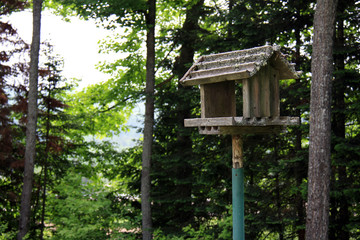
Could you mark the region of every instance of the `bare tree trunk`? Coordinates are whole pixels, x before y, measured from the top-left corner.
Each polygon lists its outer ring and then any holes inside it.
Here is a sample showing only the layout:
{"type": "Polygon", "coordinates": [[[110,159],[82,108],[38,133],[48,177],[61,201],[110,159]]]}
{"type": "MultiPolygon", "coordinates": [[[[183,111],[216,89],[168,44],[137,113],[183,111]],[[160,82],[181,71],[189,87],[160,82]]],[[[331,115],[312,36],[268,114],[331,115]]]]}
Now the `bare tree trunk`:
{"type": "Polygon", "coordinates": [[[150,200],[151,180],[150,176],[152,151],[153,134],[154,116],[154,94],[155,72],[155,30],[156,8],[156,0],[148,0],[148,12],[146,16],[147,24],[147,45],[146,80],[146,87],[145,91],[146,95],[145,112],[144,135],[142,159],[141,193],[142,226],[142,230],[143,240],[148,240],[152,239],[152,225],[151,204],[150,200]]]}
{"type": "Polygon", "coordinates": [[[42,166],[44,171],[43,186],[42,204],[41,221],[41,225],[40,240],[43,240],[45,224],[45,218],[46,198],[46,192],[47,188],[48,181],[47,183],[48,177],[48,170],[49,150],[49,143],[51,122],[50,117],[51,112],[50,105],[51,94],[52,90],[50,86],[49,88],[48,97],[46,103],[47,110],[46,125],[45,146],[44,161],[43,166],[42,166]]]}
{"type": "Polygon", "coordinates": [[[328,240],[329,215],[330,183],[331,161],[330,163],[331,141],[331,86],[333,67],[333,39],[335,26],[334,24],[335,20],[337,0],[318,0],[314,18],[314,32],[312,62],[312,78],[311,91],[310,114],[310,134],[309,157],[308,182],[308,202],[306,228],[306,240],[328,240]]]}
{"type": "Polygon", "coordinates": [[[24,174],[23,187],[21,199],[19,230],[17,237],[18,240],[22,239],[28,231],[29,227],[29,222],[31,211],[31,198],[33,179],[36,144],[37,107],[38,67],[40,43],[41,14],[42,0],[33,0],[33,32],[30,57],[31,57],[30,64],[30,77],[29,84],[28,107],[26,135],[25,165],[24,174]]]}
{"type": "MultiPolygon", "coordinates": [[[[184,123],[184,119],[191,117],[191,107],[186,94],[190,90],[178,83],[177,113],[177,124],[179,127],[177,133],[177,146],[176,153],[179,158],[182,159],[182,164],[176,168],[176,176],[182,183],[177,185],[175,190],[179,199],[183,200],[175,204],[175,208],[180,209],[176,222],[185,226],[188,225],[188,222],[192,222],[194,217],[194,211],[191,211],[192,207],[191,208],[192,202],[191,195],[193,187],[192,184],[192,167],[188,160],[192,159],[192,140],[188,131],[185,130],[184,123]]],[[[181,45],[180,54],[174,65],[174,74],[181,78],[187,71],[189,67],[193,62],[196,49],[195,50],[196,44],[199,40],[199,32],[201,29],[199,25],[199,20],[204,12],[203,8],[204,0],[196,0],[186,11],[186,16],[180,34],[180,39],[181,45]]]]}

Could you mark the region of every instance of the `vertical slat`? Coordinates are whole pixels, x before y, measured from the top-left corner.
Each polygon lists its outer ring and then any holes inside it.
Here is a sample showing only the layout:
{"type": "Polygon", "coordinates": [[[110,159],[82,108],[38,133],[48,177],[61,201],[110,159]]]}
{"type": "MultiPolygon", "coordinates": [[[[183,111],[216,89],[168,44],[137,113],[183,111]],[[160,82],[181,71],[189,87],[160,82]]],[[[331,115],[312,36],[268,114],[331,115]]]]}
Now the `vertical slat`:
{"type": "Polygon", "coordinates": [[[278,70],[272,68],[270,72],[271,73],[270,76],[271,92],[271,116],[274,117],[279,117],[280,115],[280,101],[279,86],[279,82],[278,77],[279,79],[279,74],[278,70]]]}
{"type": "Polygon", "coordinates": [[[251,104],[252,102],[251,109],[251,117],[261,117],[260,100],[260,88],[261,90],[260,76],[257,74],[250,79],[252,87],[251,88],[251,104]]]}
{"type": "Polygon", "coordinates": [[[271,70],[271,66],[267,65],[261,69],[259,73],[260,74],[261,82],[261,90],[260,88],[261,94],[261,100],[260,98],[261,106],[261,117],[270,117],[271,115],[271,108],[270,104],[271,104],[270,94],[271,90],[270,88],[271,70]]]}
{"type": "Polygon", "coordinates": [[[205,118],[206,112],[206,107],[205,109],[206,105],[205,100],[206,100],[205,87],[203,86],[206,86],[202,84],[201,86],[200,84],[200,94],[201,110],[201,118],[205,118]]]}
{"type": "Polygon", "coordinates": [[[242,85],[243,103],[243,117],[248,118],[252,117],[251,116],[251,91],[250,86],[251,84],[250,79],[243,79],[242,81],[242,85]]]}
{"type": "Polygon", "coordinates": [[[228,93],[227,99],[229,99],[229,108],[230,116],[236,117],[236,102],[235,85],[235,81],[230,81],[228,82],[227,95],[228,93]]]}

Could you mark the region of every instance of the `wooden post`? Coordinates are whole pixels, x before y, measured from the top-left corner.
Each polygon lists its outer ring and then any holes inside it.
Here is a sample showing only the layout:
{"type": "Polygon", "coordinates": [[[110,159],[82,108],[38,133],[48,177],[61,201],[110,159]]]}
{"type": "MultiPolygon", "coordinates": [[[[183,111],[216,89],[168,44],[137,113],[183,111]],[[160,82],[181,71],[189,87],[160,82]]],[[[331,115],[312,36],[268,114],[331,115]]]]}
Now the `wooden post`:
{"type": "Polygon", "coordinates": [[[244,182],[243,159],[243,143],[242,139],[240,135],[232,135],[232,148],[233,154],[232,161],[233,165],[232,172],[232,189],[233,211],[233,240],[245,240],[244,205],[244,182]]]}
{"type": "Polygon", "coordinates": [[[233,168],[235,169],[239,168],[243,168],[243,143],[242,139],[240,135],[233,135],[232,138],[232,158],[233,168]]]}

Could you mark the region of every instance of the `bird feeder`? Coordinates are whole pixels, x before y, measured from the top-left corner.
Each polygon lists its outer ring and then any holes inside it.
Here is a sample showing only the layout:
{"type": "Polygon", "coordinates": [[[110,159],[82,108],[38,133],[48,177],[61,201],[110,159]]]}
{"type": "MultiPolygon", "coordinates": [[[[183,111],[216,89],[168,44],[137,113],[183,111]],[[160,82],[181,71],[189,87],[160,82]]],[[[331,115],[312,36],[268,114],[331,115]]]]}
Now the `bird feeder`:
{"type": "Polygon", "coordinates": [[[232,175],[233,217],[233,240],[245,240],[244,219],[244,183],[242,134],[261,134],[278,133],[287,125],[296,125],[300,123],[298,117],[280,116],[279,80],[297,79],[298,75],[293,65],[287,61],[285,57],[279,50],[279,46],[263,46],[250,49],[222,53],[203,56],[198,59],[187,72],[180,81],[185,86],[200,85],[201,107],[201,118],[189,119],[184,120],[184,127],[198,127],[200,134],[227,134],[232,135],[233,164],[232,175]],[[236,109],[236,97],[235,90],[236,84],[242,84],[242,116],[237,116],[236,109]]]}
{"type": "Polygon", "coordinates": [[[286,125],[296,125],[300,120],[296,117],[280,116],[279,80],[298,78],[298,74],[295,70],[293,65],[289,63],[280,51],[278,46],[263,46],[250,49],[222,53],[203,56],[197,60],[180,81],[185,86],[200,85],[201,105],[201,118],[191,119],[185,119],[184,123],[185,127],[199,127],[200,134],[229,134],[266,133],[275,133],[280,131],[286,125]],[[236,111],[235,84],[242,84],[242,108],[243,116],[237,116],[236,111]]]}

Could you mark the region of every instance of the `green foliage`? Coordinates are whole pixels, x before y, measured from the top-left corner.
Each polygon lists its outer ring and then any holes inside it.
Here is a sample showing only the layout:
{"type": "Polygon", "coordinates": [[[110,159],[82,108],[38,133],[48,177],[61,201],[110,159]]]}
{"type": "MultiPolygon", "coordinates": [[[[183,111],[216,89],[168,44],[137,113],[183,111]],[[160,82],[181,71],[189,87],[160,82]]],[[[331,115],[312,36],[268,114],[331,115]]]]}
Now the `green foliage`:
{"type": "Polygon", "coordinates": [[[138,229],[141,224],[139,196],[141,153],[138,147],[125,150],[120,153],[113,148],[112,144],[105,142],[100,144],[93,142],[80,151],[78,156],[76,168],[71,170],[52,191],[49,202],[51,208],[48,222],[54,225],[56,229],[53,233],[55,239],[136,239],[138,235],[138,229]]]}
{"type": "MultiPolygon", "coordinates": [[[[281,82],[281,115],[301,117],[302,125],[287,128],[287,131],[277,136],[244,136],[245,166],[245,195],[246,239],[302,239],[305,226],[305,205],[307,189],[308,124],[309,115],[311,44],[314,0],[233,1],[231,6],[224,2],[212,1],[158,0],[157,4],[156,75],[156,116],[154,134],[152,176],[152,206],[154,225],[154,239],[232,239],[231,192],[231,137],[198,135],[197,129],[183,128],[183,119],[200,116],[199,88],[182,88],[175,79],[191,66],[194,57],[203,54],[242,49],[267,44],[277,44],[302,73],[301,79],[281,82]]],[[[124,31],[100,42],[101,53],[118,53],[119,60],[99,63],[98,69],[110,76],[109,81],[91,86],[77,93],[70,93],[67,84],[51,87],[45,73],[41,92],[39,130],[39,159],[36,166],[36,193],[34,199],[35,218],[39,220],[45,162],[49,166],[48,196],[46,218],[48,239],[138,239],[140,235],[141,217],[140,203],[141,145],[118,152],[114,143],[83,141],[91,136],[115,136],[121,131],[126,131],[126,122],[135,105],[143,101],[145,82],[145,32],[146,0],[124,1],[89,1],[53,0],[46,3],[65,16],[78,15],[85,19],[93,18],[106,27],[122,26],[124,31]],[[47,121],[51,126],[49,134],[54,137],[50,149],[46,143],[47,121]],[[50,88],[53,99],[59,100],[52,105],[48,98],[50,88]],[[65,108],[55,106],[60,102],[66,104],[65,108]],[[46,111],[51,106],[50,116],[46,111]]],[[[359,93],[359,24],[357,19],[360,4],[355,1],[342,1],[339,10],[335,55],[336,63],[333,98],[332,180],[330,232],[332,239],[347,235],[349,239],[358,239],[359,205],[359,158],[360,154],[359,127],[360,100],[359,93]],[[340,33],[340,20],[344,23],[343,40],[340,33]]],[[[2,238],[10,238],[14,235],[18,208],[16,192],[20,192],[19,171],[10,171],[3,168],[1,172],[1,207],[5,210],[0,219],[2,238]]],[[[21,145],[24,141],[22,125],[14,126],[11,164],[21,159],[21,145]]],[[[23,112],[14,112],[10,116],[23,125],[23,112]]],[[[26,96],[22,93],[17,96],[19,110],[26,96]]],[[[0,106],[0,112],[4,113],[9,104],[0,106]]],[[[236,95],[241,100],[241,84],[236,95]]],[[[61,74],[49,65],[53,73],[61,74]]],[[[31,228],[36,229],[39,225],[34,224],[31,228]]]]}
{"type": "Polygon", "coordinates": [[[106,94],[100,94],[107,91],[108,87],[104,84],[99,84],[97,85],[88,87],[88,88],[67,97],[67,102],[70,107],[66,109],[66,113],[72,116],[76,117],[76,123],[78,126],[82,126],[81,129],[73,129],[72,134],[76,135],[78,131],[84,135],[96,135],[100,137],[104,137],[106,136],[110,137],[122,131],[126,131],[125,124],[130,114],[132,108],[130,104],[128,107],[124,101],[124,103],[112,101],[105,101],[101,102],[104,98],[106,94]]]}
{"type": "Polygon", "coordinates": [[[17,231],[10,231],[6,230],[8,229],[8,223],[1,223],[0,228],[0,240],[16,239],[14,238],[16,238],[17,231]]]}
{"type": "Polygon", "coordinates": [[[95,19],[99,19],[102,24],[107,27],[114,27],[113,23],[116,22],[128,27],[143,25],[144,27],[145,21],[144,17],[147,8],[145,0],[135,0],[131,1],[123,0],[111,0],[107,1],[87,0],[52,0],[48,6],[54,8],[56,13],[63,15],[65,18],[70,12],[71,14],[75,13],[79,16],[85,19],[93,18],[95,19]]]}
{"type": "Polygon", "coordinates": [[[52,213],[53,213],[49,221],[57,227],[53,239],[105,239],[111,228],[109,218],[114,218],[110,209],[111,201],[107,197],[110,191],[110,187],[96,175],[89,179],[81,176],[80,174],[74,171],[70,171],[64,179],[53,189],[53,193],[50,202],[52,213]]]}

